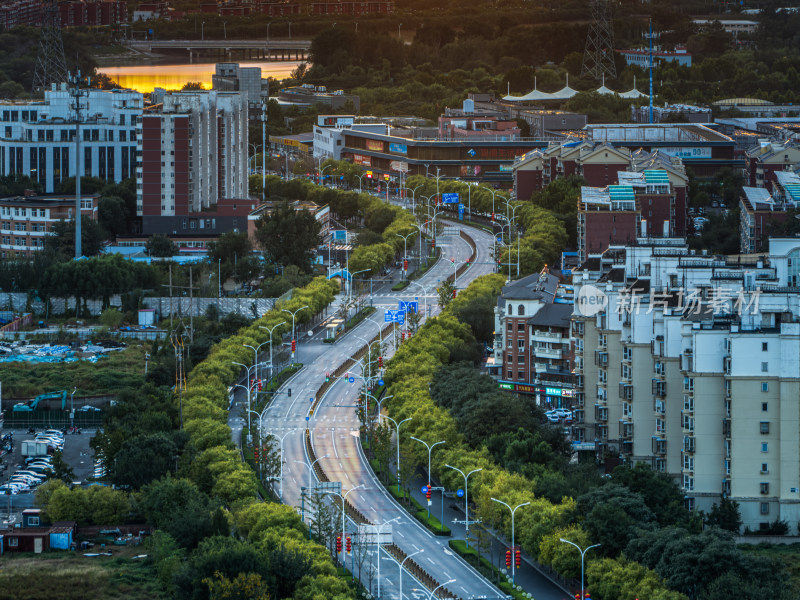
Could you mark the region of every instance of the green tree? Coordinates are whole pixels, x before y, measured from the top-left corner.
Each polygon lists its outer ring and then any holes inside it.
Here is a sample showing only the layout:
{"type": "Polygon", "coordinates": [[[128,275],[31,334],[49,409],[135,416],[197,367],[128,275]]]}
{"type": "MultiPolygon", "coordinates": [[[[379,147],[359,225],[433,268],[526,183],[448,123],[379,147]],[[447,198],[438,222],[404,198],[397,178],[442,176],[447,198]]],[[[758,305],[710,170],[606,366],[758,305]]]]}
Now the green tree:
{"type": "Polygon", "coordinates": [[[106,327],[110,329],[116,329],[124,322],[124,315],[120,310],[115,307],[109,307],[102,312],[100,316],[100,322],[106,327]]]}
{"type": "Polygon", "coordinates": [[[75,475],[73,470],[63,458],[62,451],[57,450],[53,453],[52,468],[53,477],[66,483],[69,484],[75,480],[75,475]]]}
{"type": "MultiPolygon", "coordinates": [[[[51,230],[52,235],[45,238],[45,248],[56,252],[66,257],[72,257],[75,253],[75,221],[73,219],[68,221],[62,220],[55,223],[51,230]]],[[[82,255],[90,257],[98,255],[102,249],[107,237],[107,232],[98,222],[86,216],[81,217],[81,233],[82,255]]]]}
{"type": "Polygon", "coordinates": [[[253,246],[246,232],[225,232],[217,240],[209,243],[208,248],[208,255],[212,265],[222,265],[223,279],[232,276],[239,283],[254,280],[260,273],[261,267],[259,259],[252,254],[253,246]]]}
{"type": "Polygon", "coordinates": [[[179,250],[176,244],[165,234],[155,234],[149,237],[146,246],[147,254],[152,257],[169,257],[177,255],[179,250]]]}
{"type": "Polygon", "coordinates": [[[157,432],[151,434],[132,437],[125,441],[116,455],[111,470],[112,479],[117,485],[128,486],[138,489],[154,480],[163,476],[176,468],[176,463],[179,457],[179,448],[171,435],[164,432],[157,432]]]}
{"type": "Polygon", "coordinates": [[[211,505],[208,497],[204,494],[191,482],[185,479],[173,479],[168,476],[144,486],[139,500],[139,504],[148,521],[173,537],[181,547],[192,548],[211,532],[211,505]]]}
{"type": "Polygon", "coordinates": [[[446,280],[436,289],[438,296],[438,305],[443,309],[447,307],[453,300],[456,289],[451,280],[446,280]]]}
{"type": "Polygon", "coordinates": [[[305,271],[310,271],[314,248],[320,243],[320,236],[321,226],[311,213],[305,210],[297,210],[285,202],[276,207],[273,213],[263,215],[256,223],[256,230],[255,237],[265,256],[268,263],[286,266],[294,265],[305,271]]]}
{"type": "Polygon", "coordinates": [[[103,228],[111,235],[117,235],[126,233],[127,229],[126,221],[128,213],[125,201],[121,198],[116,196],[106,196],[99,199],[98,206],[98,221],[103,228]]]}

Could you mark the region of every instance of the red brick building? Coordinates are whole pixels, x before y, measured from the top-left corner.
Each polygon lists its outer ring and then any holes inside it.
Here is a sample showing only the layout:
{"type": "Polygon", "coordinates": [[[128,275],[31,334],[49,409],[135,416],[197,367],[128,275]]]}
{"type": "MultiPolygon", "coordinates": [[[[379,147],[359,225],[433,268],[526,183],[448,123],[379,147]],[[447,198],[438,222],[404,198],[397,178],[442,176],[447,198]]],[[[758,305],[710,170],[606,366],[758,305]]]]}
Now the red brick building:
{"type": "Polygon", "coordinates": [[[775,172],[794,170],[800,162],[800,146],[793,142],[788,141],[784,142],[762,142],[745,153],[745,172],[750,187],[765,187],[771,191],[776,178],[775,172]]]}

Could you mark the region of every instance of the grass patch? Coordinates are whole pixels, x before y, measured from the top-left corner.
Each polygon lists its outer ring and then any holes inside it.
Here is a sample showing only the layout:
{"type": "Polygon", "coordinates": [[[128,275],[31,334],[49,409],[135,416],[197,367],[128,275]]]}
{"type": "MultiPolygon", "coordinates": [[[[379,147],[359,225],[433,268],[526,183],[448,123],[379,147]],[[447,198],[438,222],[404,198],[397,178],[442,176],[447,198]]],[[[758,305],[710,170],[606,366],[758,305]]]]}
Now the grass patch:
{"type": "Polygon", "coordinates": [[[377,310],[374,306],[370,306],[364,308],[353,316],[348,319],[345,324],[345,331],[349,330],[359,323],[365,319],[377,310]]]}
{"type": "Polygon", "coordinates": [[[22,398],[33,397],[39,394],[64,389],[71,391],[76,386],[80,395],[119,394],[121,390],[141,388],[144,382],[144,367],[145,345],[128,346],[124,351],[110,353],[96,362],[80,361],[65,363],[40,363],[14,362],[0,363],[0,380],[3,384],[3,394],[5,398],[22,398]]]}
{"type": "Polygon", "coordinates": [[[51,552],[38,555],[31,554],[7,555],[0,559],[0,587],[3,597],[19,600],[37,600],[44,598],[51,600],[81,600],[87,597],[136,600],[160,600],[164,597],[159,586],[154,566],[149,559],[132,559],[136,555],[146,553],[143,547],[120,547],[114,546],[114,556],[89,558],[72,552],[51,552]]]}
{"type": "Polygon", "coordinates": [[[409,286],[409,281],[405,280],[406,281],[401,281],[392,286],[391,289],[393,291],[400,291],[404,289],[409,286]]]}
{"type": "Polygon", "coordinates": [[[486,578],[494,583],[505,593],[511,596],[517,600],[528,600],[524,592],[519,591],[509,582],[504,574],[484,557],[479,555],[475,547],[467,547],[466,541],[462,540],[448,540],[449,547],[463,558],[486,578]]]}

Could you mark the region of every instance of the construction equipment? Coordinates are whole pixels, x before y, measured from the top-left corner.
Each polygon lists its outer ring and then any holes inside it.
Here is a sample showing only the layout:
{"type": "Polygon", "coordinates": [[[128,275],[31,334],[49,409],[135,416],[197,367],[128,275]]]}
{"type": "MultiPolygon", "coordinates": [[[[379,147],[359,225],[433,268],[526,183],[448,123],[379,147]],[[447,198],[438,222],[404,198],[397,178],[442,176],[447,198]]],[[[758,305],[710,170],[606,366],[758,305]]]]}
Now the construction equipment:
{"type": "Polygon", "coordinates": [[[13,412],[28,412],[36,410],[39,404],[42,400],[61,398],[61,410],[64,410],[66,406],[67,392],[65,389],[60,391],[52,392],[38,395],[28,403],[22,403],[16,404],[13,408],[13,412]]]}

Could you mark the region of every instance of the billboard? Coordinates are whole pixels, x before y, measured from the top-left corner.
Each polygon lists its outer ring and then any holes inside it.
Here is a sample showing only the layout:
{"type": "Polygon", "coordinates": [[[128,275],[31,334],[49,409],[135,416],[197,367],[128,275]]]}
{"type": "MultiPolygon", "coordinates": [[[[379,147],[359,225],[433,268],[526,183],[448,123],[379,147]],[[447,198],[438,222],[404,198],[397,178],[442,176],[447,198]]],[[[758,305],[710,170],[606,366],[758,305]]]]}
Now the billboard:
{"type": "Polygon", "coordinates": [[[372,140],[366,140],[366,146],[367,150],[379,152],[383,152],[384,146],[382,141],[372,140]]]}
{"type": "Polygon", "coordinates": [[[392,160],[394,161],[390,161],[390,169],[394,171],[402,172],[403,173],[407,173],[409,169],[408,163],[401,161],[396,161],[392,160]]]}
{"type": "Polygon", "coordinates": [[[359,154],[353,153],[353,163],[358,165],[367,166],[371,166],[371,157],[359,154]]]}
{"type": "Polygon", "coordinates": [[[476,176],[480,175],[481,171],[481,165],[461,165],[460,170],[460,174],[463,176],[476,176]]]}
{"type": "Polygon", "coordinates": [[[403,154],[406,155],[407,153],[407,145],[403,144],[395,143],[389,143],[389,151],[393,153],[403,154]]]}
{"type": "Polygon", "coordinates": [[[459,193],[442,193],[442,199],[443,203],[448,204],[459,204],[459,193]]]}

